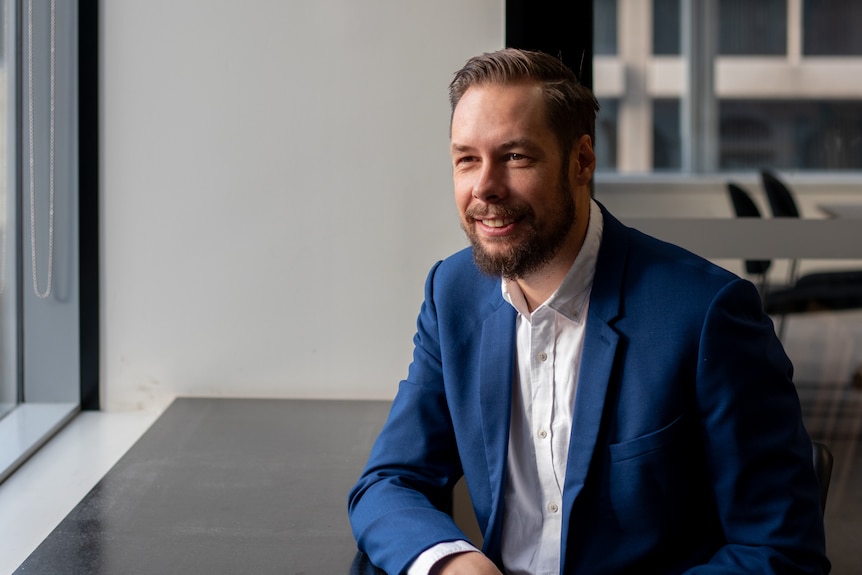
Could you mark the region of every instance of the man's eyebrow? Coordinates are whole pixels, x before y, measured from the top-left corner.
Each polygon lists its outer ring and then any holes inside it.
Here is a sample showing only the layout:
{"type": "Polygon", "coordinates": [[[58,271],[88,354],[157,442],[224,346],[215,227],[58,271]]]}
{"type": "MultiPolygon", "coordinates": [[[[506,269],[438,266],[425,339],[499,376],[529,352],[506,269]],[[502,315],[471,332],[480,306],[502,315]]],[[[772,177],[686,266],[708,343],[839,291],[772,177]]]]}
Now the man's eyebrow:
{"type": "Polygon", "coordinates": [[[451,151],[460,153],[472,151],[474,148],[470,146],[456,143],[451,143],[451,151]]]}
{"type": "Polygon", "coordinates": [[[499,147],[504,150],[509,150],[518,148],[525,149],[533,151],[539,150],[540,146],[531,140],[527,138],[520,138],[505,142],[499,147]]]}
{"type": "MultiPolygon", "coordinates": [[[[498,148],[505,151],[519,148],[534,151],[540,150],[541,148],[538,144],[527,138],[519,138],[501,143],[498,148]]],[[[452,152],[464,153],[473,151],[475,148],[472,146],[464,144],[452,143],[450,147],[452,152]]]]}

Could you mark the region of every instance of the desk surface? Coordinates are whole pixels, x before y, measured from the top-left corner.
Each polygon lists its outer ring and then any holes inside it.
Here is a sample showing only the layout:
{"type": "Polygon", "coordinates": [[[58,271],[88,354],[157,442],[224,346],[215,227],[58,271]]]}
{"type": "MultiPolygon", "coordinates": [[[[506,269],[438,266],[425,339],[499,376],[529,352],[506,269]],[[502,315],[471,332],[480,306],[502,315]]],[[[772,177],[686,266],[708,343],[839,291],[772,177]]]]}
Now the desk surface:
{"type": "Polygon", "coordinates": [[[847,218],[858,219],[862,218],[862,203],[851,203],[831,204],[821,204],[817,207],[832,218],[847,218]]]}
{"type": "Polygon", "coordinates": [[[681,246],[707,258],[771,259],[776,258],[809,259],[862,259],[862,227],[857,220],[849,218],[819,219],[775,218],[702,218],[698,219],[676,218],[624,218],[623,223],[659,238],[681,246]]]}
{"type": "Polygon", "coordinates": [[[127,575],[177,573],[200,574],[243,573],[315,574],[374,573],[375,569],[357,552],[346,515],[346,494],[356,480],[388,412],[389,402],[225,399],[178,399],[28,558],[15,573],[118,574],[127,575]]]}

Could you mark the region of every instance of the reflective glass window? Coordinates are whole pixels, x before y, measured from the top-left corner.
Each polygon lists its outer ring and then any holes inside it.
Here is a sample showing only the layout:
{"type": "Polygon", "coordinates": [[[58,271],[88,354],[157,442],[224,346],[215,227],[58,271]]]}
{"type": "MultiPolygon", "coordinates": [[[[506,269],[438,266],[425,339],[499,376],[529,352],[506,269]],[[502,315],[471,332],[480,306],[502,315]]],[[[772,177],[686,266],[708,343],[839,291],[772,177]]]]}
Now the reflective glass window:
{"type": "Polygon", "coordinates": [[[782,55],[787,53],[787,0],[719,0],[719,37],[718,50],[720,55],[782,55]]]}
{"type": "Polygon", "coordinates": [[[658,55],[679,55],[681,51],[681,4],[680,0],[653,0],[653,54],[658,55]]]}
{"type": "Polygon", "coordinates": [[[862,3],[858,0],[805,0],[803,14],[803,51],[805,55],[820,56],[862,56],[862,36],[859,32],[862,21],[862,3]]]}

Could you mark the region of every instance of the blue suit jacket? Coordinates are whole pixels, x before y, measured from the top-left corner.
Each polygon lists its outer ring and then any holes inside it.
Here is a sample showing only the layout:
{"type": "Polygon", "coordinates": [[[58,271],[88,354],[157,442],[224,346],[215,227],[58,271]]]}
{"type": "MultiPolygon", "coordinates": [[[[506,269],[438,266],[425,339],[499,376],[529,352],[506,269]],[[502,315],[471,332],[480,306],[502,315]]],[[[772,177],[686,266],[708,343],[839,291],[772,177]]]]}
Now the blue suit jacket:
{"type": "MultiPolygon", "coordinates": [[[[572,429],[564,491],[561,573],[828,573],[818,487],[812,464],[812,446],[803,425],[791,367],[752,284],[681,249],[624,226],[604,210],[604,231],[591,296],[572,429]]],[[[400,385],[389,418],[373,448],[366,468],[350,495],[349,514],[359,548],[388,573],[401,573],[422,551],[439,542],[465,538],[445,510],[451,487],[464,473],[484,540],[484,552],[499,565],[514,358],[516,311],[501,297],[500,282],[477,271],[467,249],[436,265],[428,277],[409,375],[400,385]]]]}

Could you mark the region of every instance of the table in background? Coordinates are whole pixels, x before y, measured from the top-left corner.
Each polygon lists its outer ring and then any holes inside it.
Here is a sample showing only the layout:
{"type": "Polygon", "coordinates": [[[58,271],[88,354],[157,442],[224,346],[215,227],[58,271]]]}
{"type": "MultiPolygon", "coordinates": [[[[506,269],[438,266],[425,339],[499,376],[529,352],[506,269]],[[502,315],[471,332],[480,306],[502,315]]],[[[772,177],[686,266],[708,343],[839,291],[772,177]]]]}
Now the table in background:
{"type": "Polygon", "coordinates": [[[358,554],[346,515],[347,493],[356,480],[388,412],[390,402],[237,399],[177,399],[156,422],[14,573],[121,574],[125,575],[179,573],[196,574],[249,573],[310,574],[377,573],[362,554],[358,554]]]}
{"type": "Polygon", "coordinates": [[[818,208],[832,218],[839,218],[862,219],[862,203],[847,203],[843,204],[824,204],[818,205],[818,208]]]}

